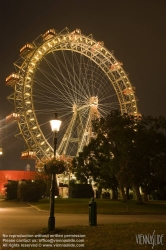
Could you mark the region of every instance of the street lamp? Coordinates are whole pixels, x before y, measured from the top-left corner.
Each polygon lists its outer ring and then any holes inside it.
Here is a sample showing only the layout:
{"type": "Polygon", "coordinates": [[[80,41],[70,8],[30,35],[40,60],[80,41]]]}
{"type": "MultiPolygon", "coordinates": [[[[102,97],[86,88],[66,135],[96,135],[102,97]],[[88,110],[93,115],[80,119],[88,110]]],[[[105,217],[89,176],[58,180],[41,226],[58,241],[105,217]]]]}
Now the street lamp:
{"type": "MultiPolygon", "coordinates": [[[[49,232],[54,230],[55,228],[55,224],[54,209],[54,205],[55,189],[55,173],[52,173],[51,176],[51,181],[50,198],[50,215],[48,221],[48,228],[49,232]]],[[[54,158],[56,158],[56,151],[57,139],[56,135],[57,137],[57,132],[58,132],[60,128],[61,122],[57,117],[57,113],[55,113],[55,117],[54,119],[50,121],[51,128],[54,133],[54,158]]]]}

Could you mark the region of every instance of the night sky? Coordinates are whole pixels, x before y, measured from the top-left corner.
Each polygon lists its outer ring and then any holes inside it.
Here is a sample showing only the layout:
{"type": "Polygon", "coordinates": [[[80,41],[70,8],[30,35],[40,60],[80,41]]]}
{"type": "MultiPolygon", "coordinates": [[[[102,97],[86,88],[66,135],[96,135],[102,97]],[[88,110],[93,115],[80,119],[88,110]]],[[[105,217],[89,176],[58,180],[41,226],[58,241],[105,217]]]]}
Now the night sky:
{"type": "MultiPolygon", "coordinates": [[[[23,140],[15,138],[14,135],[17,131],[17,125],[13,124],[6,126],[4,118],[13,111],[13,107],[6,98],[13,90],[9,87],[5,87],[5,78],[15,71],[13,64],[19,57],[19,51],[27,42],[31,42],[41,34],[45,33],[48,29],[54,28],[58,33],[66,27],[71,31],[77,28],[81,29],[83,34],[88,35],[92,33],[95,40],[99,41],[103,41],[106,48],[114,52],[114,55],[118,60],[123,62],[123,68],[128,74],[131,84],[136,87],[136,95],[138,99],[138,106],[140,114],[156,116],[162,115],[166,116],[166,69],[166,0],[105,0],[101,1],[97,0],[30,0],[26,1],[20,0],[1,0],[0,6],[1,18],[0,25],[1,29],[0,50],[0,107],[1,129],[1,138],[0,138],[4,153],[0,158],[0,169],[18,169],[23,170],[29,162],[20,160],[20,152],[25,150],[26,146],[23,140]]],[[[34,164],[30,163],[31,167],[34,164]]]]}

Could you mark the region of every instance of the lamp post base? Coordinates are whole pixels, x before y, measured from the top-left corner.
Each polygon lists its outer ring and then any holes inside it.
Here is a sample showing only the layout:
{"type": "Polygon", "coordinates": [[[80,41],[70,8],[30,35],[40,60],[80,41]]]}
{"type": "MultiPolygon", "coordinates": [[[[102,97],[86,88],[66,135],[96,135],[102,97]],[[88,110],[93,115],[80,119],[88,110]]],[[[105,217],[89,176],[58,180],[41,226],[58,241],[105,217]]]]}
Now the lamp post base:
{"type": "Polygon", "coordinates": [[[49,217],[48,220],[48,230],[49,232],[54,230],[55,228],[55,217],[49,217]]]}

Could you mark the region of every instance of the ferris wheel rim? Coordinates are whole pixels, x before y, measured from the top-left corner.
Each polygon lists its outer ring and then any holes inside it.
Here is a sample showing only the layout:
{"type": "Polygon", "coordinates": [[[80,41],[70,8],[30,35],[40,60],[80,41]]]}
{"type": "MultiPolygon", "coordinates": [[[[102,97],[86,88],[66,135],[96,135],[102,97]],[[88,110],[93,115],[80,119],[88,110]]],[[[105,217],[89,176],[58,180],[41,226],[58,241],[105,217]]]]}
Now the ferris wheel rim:
{"type": "Polygon", "coordinates": [[[80,33],[69,32],[68,28],[65,32],[61,32],[50,38],[44,41],[40,44],[33,42],[34,48],[31,55],[27,58],[28,57],[23,58],[22,66],[17,67],[20,76],[18,84],[15,87],[14,101],[16,112],[20,113],[22,118],[19,123],[19,127],[24,139],[28,143],[28,138],[33,138],[34,146],[39,144],[39,151],[48,153],[52,148],[46,139],[38,123],[34,106],[33,102],[32,87],[32,80],[34,76],[36,68],[38,64],[45,56],[54,51],[63,50],[67,50],[79,53],[83,55],[91,60],[101,68],[101,69],[108,78],[116,93],[117,97],[119,101],[121,113],[127,113],[127,107],[130,106],[131,108],[130,113],[136,114],[138,112],[137,107],[136,98],[131,84],[129,80],[127,75],[120,64],[114,70],[113,68],[118,62],[111,52],[105,48],[102,42],[98,42],[91,37],[93,36],[86,36],[80,33]],[[125,100],[124,90],[131,90],[128,103],[125,100]],[[115,71],[119,76],[116,80],[113,72],[115,71]],[[123,82],[123,89],[121,89],[120,82],[123,82]],[[22,89],[22,95],[19,94],[22,89]],[[22,96],[22,100],[20,100],[20,96],[22,96]],[[20,102],[22,104],[19,106],[20,102]]]}

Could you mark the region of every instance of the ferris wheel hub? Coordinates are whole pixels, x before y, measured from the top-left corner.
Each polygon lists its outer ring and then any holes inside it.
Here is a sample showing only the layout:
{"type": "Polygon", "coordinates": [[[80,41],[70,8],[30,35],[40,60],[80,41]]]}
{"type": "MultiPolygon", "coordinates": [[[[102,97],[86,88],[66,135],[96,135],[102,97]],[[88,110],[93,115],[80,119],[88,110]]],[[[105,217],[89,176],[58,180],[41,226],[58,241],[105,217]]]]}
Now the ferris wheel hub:
{"type": "Polygon", "coordinates": [[[90,97],[90,106],[94,106],[92,105],[98,106],[98,97],[97,96],[94,96],[90,97]]]}

